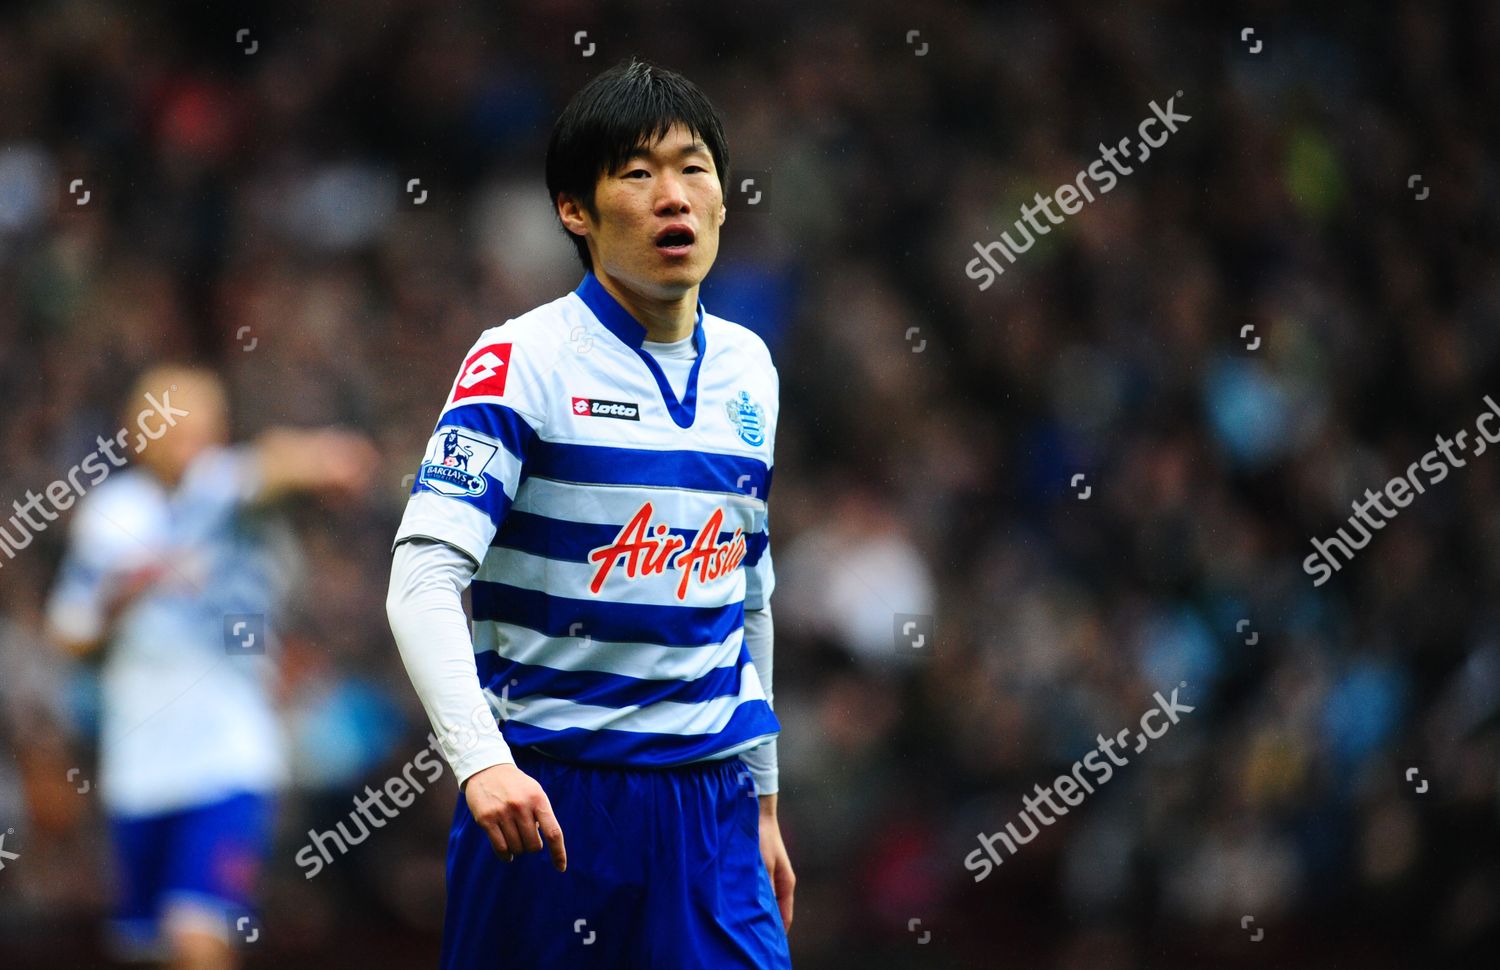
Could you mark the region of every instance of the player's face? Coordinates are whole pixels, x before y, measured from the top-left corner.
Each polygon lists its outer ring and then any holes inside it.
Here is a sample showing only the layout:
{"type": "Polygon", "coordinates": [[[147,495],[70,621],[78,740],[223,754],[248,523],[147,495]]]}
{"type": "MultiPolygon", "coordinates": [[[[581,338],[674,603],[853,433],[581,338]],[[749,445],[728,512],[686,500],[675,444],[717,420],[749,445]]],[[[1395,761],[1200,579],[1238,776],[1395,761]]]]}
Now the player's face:
{"type": "Polygon", "coordinates": [[[707,147],[684,126],[677,123],[658,142],[638,150],[619,170],[603,174],[595,188],[596,220],[580,209],[576,210],[590,230],[595,267],[634,290],[662,299],[673,299],[699,285],[717,257],[720,229],[727,214],[715,161],[707,147]]]}
{"type": "Polygon", "coordinates": [[[140,400],[148,389],[159,396],[170,388],[168,401],[173,407],[189,412],[157,440],[149,443],[136,459],[167,482],[176,482],[194,459],[206,449],[224,444],[228,438],[228,414],[224,389],[217,379],[202,373],[168,368],[149,373],[140,383],[140,391],[133,400],[140,400]]]}

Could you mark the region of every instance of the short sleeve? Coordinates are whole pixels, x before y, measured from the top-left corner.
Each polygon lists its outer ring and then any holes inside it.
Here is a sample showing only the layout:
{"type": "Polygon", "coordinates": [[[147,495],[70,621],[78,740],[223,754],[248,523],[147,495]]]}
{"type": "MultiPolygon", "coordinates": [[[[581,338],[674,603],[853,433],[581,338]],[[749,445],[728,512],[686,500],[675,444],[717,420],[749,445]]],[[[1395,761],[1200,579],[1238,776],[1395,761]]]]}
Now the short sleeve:
{"type": "Polygon", "coordinates": [[[514,500],[527,455],[542,423],[545,362],[536,360],[534,349],[511,337],[502,326],[485,332],[469,351],[457,375],[416,474],[408,504],[393,545],[414,537],[430,538],[454,546],[479,564],[514,500]]]}
{"type": "Polygon", "coordinates": [[[151,561],[157,551],[137,536],[151,533],[150,506],[144,494],[136,495],[133,483],[121,480],[82,498],[69,528],[67,549],[46,608],[47,625],[57,634],[74,641],[96,640],[105,633],[104,605],[114,582],[121,576],[151,561]]]}
{"type": "Polygon", "coordinates": [[[769,501],[774,469],[774,449],[777,420],[779,416],[779,377],[773,365],[771,372],[776,395],[772,398],[767,427],[768,468],[765,483],[764,506],[756,513],[756,528],[747,539],[745,610],[766,610],[775,585],[775,577],[770,545],[769,514],[769,501]]]}

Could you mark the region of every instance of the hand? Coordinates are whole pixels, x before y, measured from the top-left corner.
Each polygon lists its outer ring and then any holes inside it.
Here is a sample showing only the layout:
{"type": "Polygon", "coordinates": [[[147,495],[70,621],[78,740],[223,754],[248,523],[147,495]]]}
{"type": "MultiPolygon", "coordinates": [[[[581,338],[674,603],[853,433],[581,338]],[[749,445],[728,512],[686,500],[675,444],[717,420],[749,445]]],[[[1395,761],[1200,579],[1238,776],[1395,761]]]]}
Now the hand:
{"type": "Polygon", "coordinates": [[[330,428],[311,432],[309,436],[311,450],[318,456],[315,463],[321,467],[322,480],[317,485],[323,489],[349,496],[356,495],[368,487],[379,465],[379,453],[369,438],[361,434],[330,428]]]}
{"type": "Polygon", "coordinates": [[[263,433],[254,443],[261,473],[260,500],[271,500],[289,492],[323,491],[353,497],[367,487],[378,465],[379,457],[374,445],[362,434],[331,428],[307,430],[286,428],[273,428],[263,433]]]}
{"type": "Polygon", "coordinates": [[[776,794],[760,797],[759,839],[761,853],[767,869],[786,931],[790,931],[793,915],[793,896],[796,879],[779,828],[779,823],[776,813],[776,794]]]}
{"type": "Polygon", "coordinates": [[[134,568],[119,577],[107,594],[104,609],[106,624],[112,625],[133,602],[157,583],[169,572],[173,571],[169,560],[164,555],[134,568]]]}
{"type": "Polygon", "coordinates": [[[554,866],[560,873],[566,870],[566,855],[562,831],[552,811],[550,802],[540,784],[510,762],[484,769],[469,778],[464,790],[470,813],[487,834],[496,853],[508,862],[521,853],[543,850],[545,842],[551,853],[554,866]]]}

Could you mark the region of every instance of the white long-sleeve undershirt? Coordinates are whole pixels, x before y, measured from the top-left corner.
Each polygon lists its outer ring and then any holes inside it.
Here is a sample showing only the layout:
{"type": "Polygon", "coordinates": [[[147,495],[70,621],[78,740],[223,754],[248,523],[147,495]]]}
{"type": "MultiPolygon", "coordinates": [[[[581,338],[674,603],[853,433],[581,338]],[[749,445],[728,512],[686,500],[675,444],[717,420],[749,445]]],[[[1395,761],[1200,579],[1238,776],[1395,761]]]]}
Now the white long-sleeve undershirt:
{"type": "MultiPolygon", "coordinates": [[[[763,610],[745,610],[745,641],[768,703],[774,708],[773,683],[773,622],[768,602],[763,610]]],[[[779,772],[777,740],[773,740],[741,754],[740,758],[748,767],[754,779],[758,795],[776,794],[779,786],[779,772]]]]}
{"type": "Polygon", "coordinates": [[[468,618],[462,605],[462,592],[470,583],[477,569],[473,561],[450,545],[432,540],[409,540],[396,546],[386,606],[388,618],[407,673],[423,705],[443,753],[461,786],[475,773],[490,766],[514,762],[514,757],[500,732],[478,678],[468,618]]]}
{"type": "MultiPolygon", "coordinates": [[[[444,754],[461,786],[475,773],[493,765],[511,763],[515,760],[497,725],[478,678],[469,623],[462,604],[462,591],[471,583],[477,567],[469,557],[443,542],[412,538],[396,546],[386,606],[389,619],[405,668],[421,701],[444,754]]],[[[772,700],[773,625],[769,609],[745,612],[745,641],[769,704],[772,700]]],[[[778,760],[775,740],[739,755],[751,771],[760,796],[778,791],[778,760]]]]}

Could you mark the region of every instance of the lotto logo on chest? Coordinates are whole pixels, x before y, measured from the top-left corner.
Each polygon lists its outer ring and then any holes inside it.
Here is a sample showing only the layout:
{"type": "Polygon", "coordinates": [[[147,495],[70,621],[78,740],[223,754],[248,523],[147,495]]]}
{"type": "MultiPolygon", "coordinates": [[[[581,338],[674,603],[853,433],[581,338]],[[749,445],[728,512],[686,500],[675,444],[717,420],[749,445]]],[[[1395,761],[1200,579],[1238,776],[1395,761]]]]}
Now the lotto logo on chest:
{"type": "Polygon", "coordinates": [[[724,516],[723,508],[715,508],[690,542],[679,535],[671,534],[666,523],[652,524],[653,504],[647,500],[610,544],[594,548],[587,559],[599,566],[590,584],[590,592],[597,595],[616,566],[622,565],[627,579],[663,574],[670,568],[680,572],[675,598],[684,601],[690,581],[705,585],[730,574],[740,565],[746,554],[746,541],[742,528],[736,528],[728,541],[718,542],[724,516]]]}
{"type": "Polygon", "coordinates": [[[640,406],[634,402],[611,401],[572,396],[570,406],[573,414],[582,417],[604,417],[635,421],[640,421],[640,406]]]}

